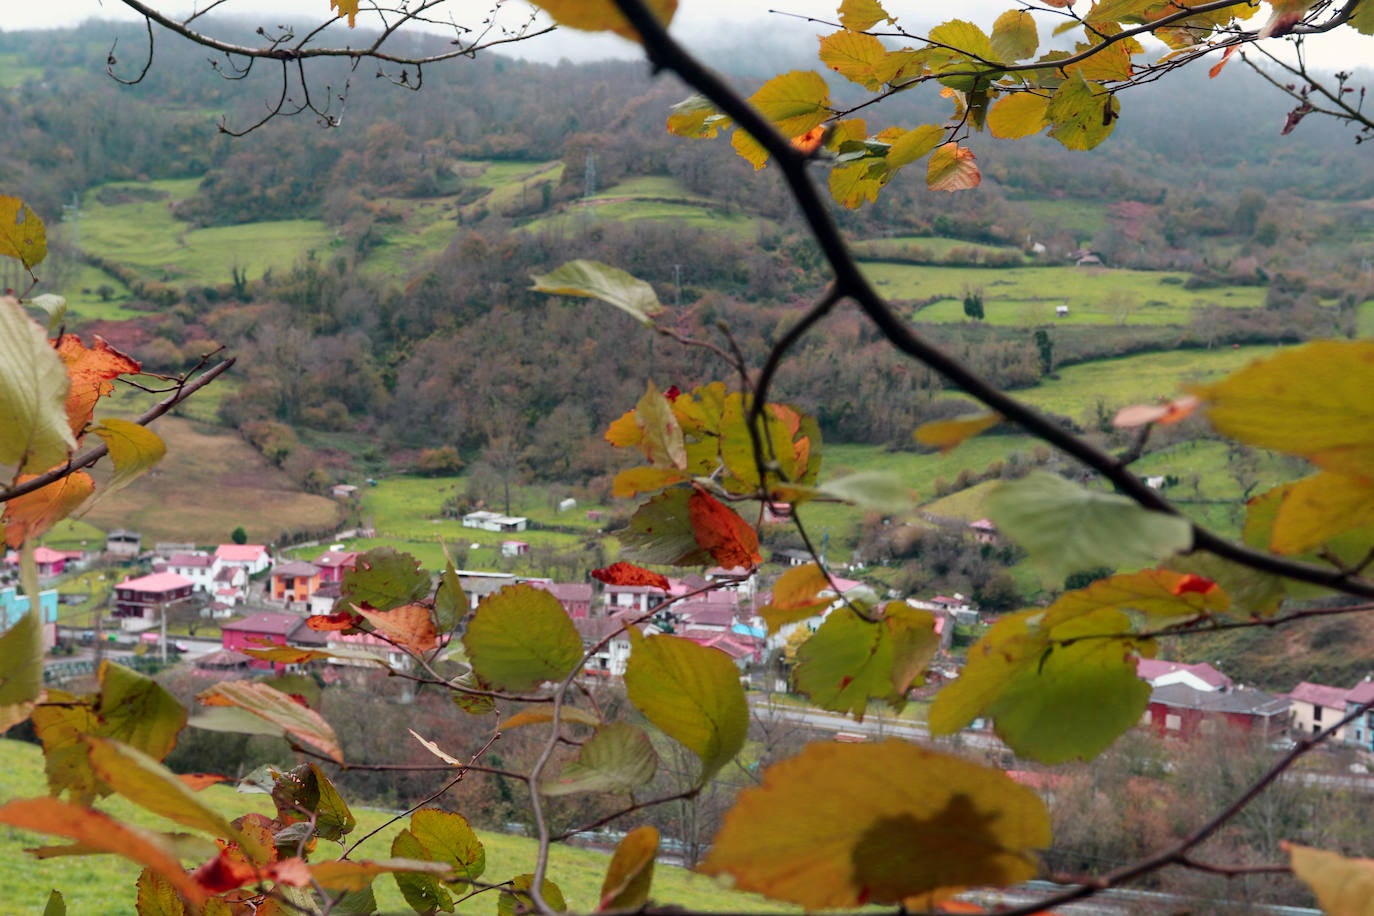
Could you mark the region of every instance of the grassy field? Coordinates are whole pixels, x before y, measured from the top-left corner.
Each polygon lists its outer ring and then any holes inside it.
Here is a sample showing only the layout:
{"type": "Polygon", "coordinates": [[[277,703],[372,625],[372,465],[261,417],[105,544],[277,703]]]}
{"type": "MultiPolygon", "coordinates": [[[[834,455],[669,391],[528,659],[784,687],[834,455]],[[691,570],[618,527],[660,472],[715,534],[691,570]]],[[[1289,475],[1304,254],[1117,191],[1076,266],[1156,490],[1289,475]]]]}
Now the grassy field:
{"type": "Polygon", "coordinates": [[[896,236],[889,238],[862,240],[853,245],[857,257],[878,260],[890,257],[910,257],[912,250],[918,250],[926,255],[943,259],[952,251],[975,251],[982,255],[1004,257],[1009,253],[1020,254],[1016,249],[970,242],[953,238],[916,236],[896,236]]]}
{"type": "Polygon", "coordinates": [[[183,285],[216,285],[229,283],[234,266],[246,271],[250,279],[260,277],[266,270],[285,271],[310,250],[325,251],[335,242],[335,232],[316,220],[263,221],[251,224],[197,229],[172,217],[171,203],[193,195],[199,182],[198,178],[134,183],[113,183],[88,193],[83,201],[81,236],[83,248],[139,271],[146,279],[183,285]],[[127,187],[167,195],[159,199],[104,205],[97,199],[101,190],[127,187]]]}
{"type": "Polygon", "coordinates": [[[44,73],[41,67],[26,65],[26,56],[16,53],[5,53],[0,55],[0,89],[15,89],[30,81],[39,80],[43,78],[44,73]]]}
{"type": "Polygon", "coordinates": [[[1273,352],[1278,348],[1265,346],[1208,350],[1183,350],[1143,354],[1068,366],[1057,370],[1058,379],[1044,379],[1036,387],[1015,392],[1018,398],[1043,410],[1077,419],[1093,414],[1099,401],[1112,410],[1126,405],[1148,403],[1181,395],[1185,384],[1215,380],[1273,352]]]}
{"type": "Polygon", "coordinates": [[[950,297],[920,310],[915,320],[942,323],[968,320],[963,311],[962,299],[966,288],[982,288],[986,323],[1009,326],[1034,326],[1042,324],[1186,324],[1193,310],[1208,305],[1235,307],[1262,307],[1265,293],[1262,287],[1230,287],[1190,291],[1183,288],[1185,274],[1066,266],[1021,267],[1005,269],[911,265],[866,261],[862,269],[883,294],[894,299],[925,299],[936,295],[950,297]],[[1067,304],[1070,315],[1056,318],[1056,307],[1067,304]]]}
{"type": "Polygon", "coordinates": [[[1082,201],[1070,199],[1015,200],[1015,206],[1027,208],[1033,214],[1035,223],[1050,228],[1057,226],[1074,233],[1082,243],[1088,243],[1094,235],[1106,226],[1106,208],[1098,204],[1086,204],[1082,201]]]}
{"type": "MultiPolygon", "coordinates": [[[[133,913],[138,866],[109,855],[33,860],[21,851],[46,840],[41,836],[0,826],[0,855],[10,866],[0,871],[0,901],[7,916],[40,915],[51,888],[64,893],[69,913],[133,913]]],[[[759,911],[776,908],[756,897],[725,890],[710,879],[661,863],[654,871],[655,900],[707,911],[759,911]]],[[[573,911],[590,912],[595,908],[609,857],[601,852],[557,846],[551,858],[550,879],[558,883],[573,911]]],[[[0,739],[0,758],[7,764],[0,771],[0,801],[46,794],[39,747],[0,739]]],[[[486,879],[497,880],[532,871],[536,849],[534,840],[479,830],[486,851],[486,879]]],[[[251,811],[271,814],[271,803],[264,794],[240,794],[223,785],[206,788],[203,797],[218,811],[232,817],[251,811]]],[[[151,829],[181,829],[116,798],[100,805],[113,816],[151,829]]],[[[383,875],[373,884],[382,913],[410,912],[392,879],[383,875]]],[[[392,838],[403,824],[388,827],[359,847],[359,858],[387,858],[392,838]]],[[[353,808],[358,824],[352,836],[359,837],[390,819],[390,815],[377,810],[353,808]]],[[[466,912],[491,912],[492,902],[471,904],[466,912]]],[[[330,855],[337,847],[322,841],[320,859],[330,855]]]]}
{"type": "Polygon", "coordinates": [[[84,518],[103,530],[124,526],[141,532],[146,543],[164,540],[212,544],[223,543],[236,526],[243,525],[251,542],[273,543],[284,530],[328,528],[340,520],[339,508],[333,500],[301,492],[283,472],[271,467],[237,435],[209,431],[185,419],[165,417],[153,426],[168,444],[168,455],[160,465],[133,485],[96,504],[84,518]]]}
{"type": "Polygon", "coordinates": [[[68,323],[74,324],[84,320],[123,320],[139,316],[141,312],[127,308],[124,304],[131,294],[123,284],[96,268],[84,263],[79,266],[67,287],[54,291],[66,298],[68,305],[68,323]],[[113,290],[108,301],[102,300],[96,290],[105,285],[113,290]]]}

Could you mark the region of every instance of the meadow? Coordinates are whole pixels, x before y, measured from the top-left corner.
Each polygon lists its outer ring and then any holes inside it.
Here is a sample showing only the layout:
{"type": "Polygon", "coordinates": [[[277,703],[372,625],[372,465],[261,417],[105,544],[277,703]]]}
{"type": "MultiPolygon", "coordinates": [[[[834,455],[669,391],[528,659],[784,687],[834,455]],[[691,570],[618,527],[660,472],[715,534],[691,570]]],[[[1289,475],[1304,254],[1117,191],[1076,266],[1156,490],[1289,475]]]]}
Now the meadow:
{"type": "Polygon", "coordinates": [[[185,286],[216,286],[230,283],[235,267],[254,280],[267,271],[286,271],[310,250],[325,251],[337,241],[334,231],[317,220],[278,220],[223,227],[195,228],[174,218],[171,205],[196,193],[198,178],[129,183],[111,183],[87,193],[83,199],[80,227],[82,246],[107,259],[134,268],[146,279],[185,286]],[[159,198],[118,203],[100,203],[102,193],[127,188],[141,194],[151,192],[159,198]]]}
{"type": "Polygon", "coordinates": [[[964,291],[981,289],[986,323],[1003,326],[1028,326],[1071,324],[1096,325],[1187,324],[1193,310],[1208,305],[1231,307],[1259,307],[1264,304],[1265,290],[1261,287],[1225,287],[1197,290],[1184,289],[1185,274],[1063,265],[1002,268],[915,265],[867,261],[862,268],[881,294],[899,300],[945,298],[917,311],[915,321],[937,323],[968,321],[963,305],[964,291]],[[1055,314],[1058,306],[1067,306],[1070,312],[1061,318],[1055,314]]]}
{"type": "MultiPolygon", "coordinates": [[[[6,916],[39,916],[52,888],[61,890],[70,913],[133,913],[139,868],[131,862],[109,855],[31,859],[22,850],[50,841],[40,835],[0,826],[0,858],[13,866],[0,870],[0,901],[6,916]]],[[[760,898],[724,889],[711,879],[674,866],[658,864],[654,876],[654,899],[704,911],[752,912],[777,909],[760,898]]],[[[574,911],[591,912],[597,903],[609,856],[599,851],[560,846],[552,851],[549,876],[557,883],[574,911]]],[[[41,751],[36,745],[0,739],[0,801],[46,794],[41,751]]],[[[532,871],[537,846],[532,839],[478,830],[486,852],[486,879],[496,881],[532,871]]],[[[250,812],[272,814],[271,801],[263,794],[240,794],[224,784],[204,789],[203,799],[226,817],[250,812]]],[[[173,830],[182,829],[115,796],[98,807],[115,817],[146,828],[173,830]]],[[[410,912],[391,877],[381,876],[374,884],[380,911],[391,913],[410,912]]],[[[391,840],[404,823],[389,825],[359,847],[357,855],[362,858],[389,857],[391,840]]],[[[358,824],[351,837],[358,838],[392,819],[390,812],[353,807],[358,824]]],[[[490,913],[495,903],[479,895],[463,911],[490,913]]],[[[337,847],[322,840],[323,856],[335,853],[337,847]]]]}

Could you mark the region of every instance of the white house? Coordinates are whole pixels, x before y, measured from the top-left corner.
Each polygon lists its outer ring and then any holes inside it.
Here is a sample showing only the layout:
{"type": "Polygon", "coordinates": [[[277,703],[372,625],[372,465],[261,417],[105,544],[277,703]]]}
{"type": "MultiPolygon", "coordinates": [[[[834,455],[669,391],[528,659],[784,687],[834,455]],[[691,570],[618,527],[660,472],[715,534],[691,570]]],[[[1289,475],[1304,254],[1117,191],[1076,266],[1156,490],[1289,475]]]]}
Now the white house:
{"type": "Polygon", "coordinates": [[[466,527],[495,532],[515,532],[527,530],[528,519],[524,517],[505,516],[491,511],[481,510],[469,513],[462,518],[462,525],[466,527]]]}
{"type": "Polygon", "coordinates": [[[1140,658],[1137,663],[1137,675],[1157,689],[1171,684],[1183,684],[1195,690],[1207,692],[1226,690],[1234,686],[1231,679],[1207,663],[1189,664],[1152,659],[1140,658]]]}
{"type": "Polygon", "coordinates": [[[254,545],[222,544],[217,547],[214,556],[217,568],[228,566],[237,566],[243,568],[249,576],[265,572],[271,565],[271,557],[265,545],[254,545]]]}
{"type": "Polygon", "coordinates": [[[202,551],[173,553],[162,565],[165,571],[177,574],[191,580],[196,591],[209,593],[215,591],[215,581],[216,571],[214,558],[202,551]]]}

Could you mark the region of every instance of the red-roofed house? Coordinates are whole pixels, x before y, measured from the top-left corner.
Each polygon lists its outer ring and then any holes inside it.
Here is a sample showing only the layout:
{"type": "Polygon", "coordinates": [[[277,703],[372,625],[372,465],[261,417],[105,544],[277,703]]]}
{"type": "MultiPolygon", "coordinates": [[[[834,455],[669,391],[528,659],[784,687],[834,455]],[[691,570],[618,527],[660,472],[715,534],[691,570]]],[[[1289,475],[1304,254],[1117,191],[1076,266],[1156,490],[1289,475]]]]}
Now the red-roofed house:
{"type": "Polygon", "coordinates": [[[1215,691],[1227,689],[1233,686],[1232,680],[1207,663],[1189,664],[1144,658],[1137,660],[1137,675],[1156,688],[1173,684],[1183,684],[1200,691],[1215,691]]]}
{"type": "Polygon", "coordinates": [[[231,565],[243,567],[250,576],[266,571],[271,566],[271,559],[266,547],[262,545],[251,545],[223,544],[218,546],[214,554],[216,565],[221,567],[231,565]]]}
{"type": "Polygon", "coordinates": [[[125,629],[137,629],[144,624],[149,625],[158,620],[168,606],[190,599],[194,590],[194,583],[185,577],[172,572],[163,572],[124,581],[115,585],[114,617],[124,618],[125,629]]]}
{"type": "Polygon", "coordinates": [[[321,586],[341,582],[345,570],[354,568],[359,554],[353,551],[344,551],[330,550],[317,557],[311,562],[317,569],[319,573],[319,581],[321,586]]]}
{"type": "Polygon", "coordinates": [[[302,561],[292,561],[273,568],[270,579],[270,595],[273,600],[289,602],[295,601],[308,602],[310,598],[320,586],[321,573],[314,564],[302,561]]]}
{"type": "MultiPolygon", "coordinates": [[[[65,573],[69,564],[75,564],[84,558],[80,551],[61,551],[43,546],[35,547],[34,555],[38,576],[43,579],[59,576],[65,573]]],[[[20,561],[19,552],[11,550],[5,553],[4,564],[18,568],[20,561]]]]}
{"type": "MultiPolygon", "coordinates": [[[[286,646],[295,632],[304,625],[304,619],[298,615],[275,612],[261,612],[240,620],[224,623],[221,627],[223,649],[238,652],[252,648],[263,648],[265,644],[286,646]]],[[[286,669],[286,664],[252,658],[248,665],[251,670],[271,670],[280,673],[286,669]]]]}
{"type": "Polygon", "coordinates": [[[1143,721],[1158,735],[1185,739],[1216,734],[1224,727],[1243,733],[1275,738],[1282,734],[1287,723],[1288,699],[1245,688],[1201,690],[1184,683],[1172,683],[1154,688],[1143,721]]]}
{"type": "MultiPolygon", "coordinates": [[[[1289,695],[1290,707],[1290,726],[1295,736],[1320,732],[1342,718],[1346,713],[1346,700],[1351,690],[1301,681],[1289,695]]],[[[1335,741],[1344,741],[1346,728],[1342,727],[1333,734],[1335,741]]]]}
{"type": "Polygon", "coordinates": [[[529,584],[547,591],[557,599],[571,618],[584,619],[589,617],[594,590],[590,583],[557,583],[533,580],[529,584]]]}

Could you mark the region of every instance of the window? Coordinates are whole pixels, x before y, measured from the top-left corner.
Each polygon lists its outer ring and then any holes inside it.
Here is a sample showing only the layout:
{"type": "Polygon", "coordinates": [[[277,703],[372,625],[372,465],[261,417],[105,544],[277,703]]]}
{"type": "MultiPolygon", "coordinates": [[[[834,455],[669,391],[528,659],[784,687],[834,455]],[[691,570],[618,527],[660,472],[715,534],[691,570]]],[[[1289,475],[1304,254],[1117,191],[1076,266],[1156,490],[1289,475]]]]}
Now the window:
{"type": "Polygon", "coordinates": [[[1172,731],[1179,731],[1181,728],[1181,717],[1174,714],[1166,714],[1165,725],[1166,729],[1172,731]]]}

